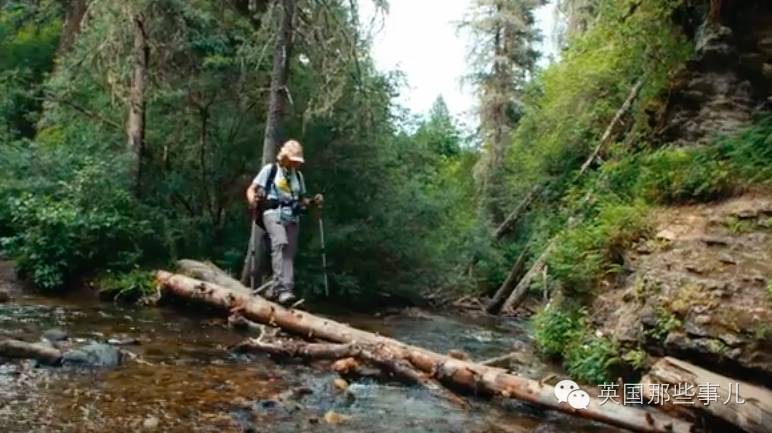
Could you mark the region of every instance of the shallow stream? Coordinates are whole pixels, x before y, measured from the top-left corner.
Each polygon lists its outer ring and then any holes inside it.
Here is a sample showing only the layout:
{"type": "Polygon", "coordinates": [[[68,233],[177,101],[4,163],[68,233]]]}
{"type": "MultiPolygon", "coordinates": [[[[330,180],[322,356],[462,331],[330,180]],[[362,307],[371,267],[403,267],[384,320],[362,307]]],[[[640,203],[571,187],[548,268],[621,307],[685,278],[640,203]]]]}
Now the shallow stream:
{"type": "MultiPolygon", "coordinates": [[[[0,338],[10,337],[34,341],[49,328],[61,328],[73,339],[87,341],[138,340],[138,344],[122,347],[140,357],[144,362],[128,361],[112,369],[37,366],[31,361],[0,363],[0,433],[66,432],[70,433],[151,431],[188,433],[271,432],[476,432],[615,432],[620,430],[512,401],[501,402],[468,397],[472,408],[463,409],[424,390],[409,386],[364,379],[353,381],[344,393],[333,385],[335,375],[318,366],[275,361],[263,355],[236,355],[227,348],[246,337],[228,328],[222,318],[200,312],[191,312],[169,307],[132,307],[101,302],[79,293],[66,298],[45,297],[22,290],[6,276],[0,283],[0,289],[11,290],[13,301],[0,305],[0,338]],[[277,400],[277,395],[291,389],[303,390],[302,395],[277,400]]],[[[452,349],[463,350],[476,360],[507,353],[515,346],[523,352],[517,371],[537,379],[551,371],[532,354],[525,323],[430,314],[412,309],[380,317],[374,315],[329,313],[335,319],[442,352],[452,349]]]]}

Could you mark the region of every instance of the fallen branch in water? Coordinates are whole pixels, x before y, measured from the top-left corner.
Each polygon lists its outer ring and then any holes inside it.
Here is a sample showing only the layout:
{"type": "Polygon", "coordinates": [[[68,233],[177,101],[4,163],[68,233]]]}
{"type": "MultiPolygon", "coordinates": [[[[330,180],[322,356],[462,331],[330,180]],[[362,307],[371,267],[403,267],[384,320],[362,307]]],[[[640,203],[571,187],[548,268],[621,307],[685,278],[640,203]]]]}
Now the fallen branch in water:
{"type": "Polygon", "coordinates": [[[479,362],[479,364],[489,366],[494,366],[503,368],[507,368],[503,365],[510,361],[517,358],[518,354],[516,351],[511,353],[500,356],[487,359],[479,362]]]}
{"type": "Polygon", "coordinates": [[[449,391],[435,380],[427,376],[405,361],[396,356],[389,354],[385,348],[373,347],[364,347],[354,343],[308,343],[296,340],[277,340],[269,342],[265,342],[260,339],[249,339],[235,346],[234,350],[241,352],[264,352],[275,356],[298,357],[313,359],[320,359],[349,360],[335,365],[333,369],[342,374],[356,373],[362,370],[361,365],[356,361],[352,363],[350,359],[358,358],[377,366],[382,370],[388,373],[393,377],[406,382],[424,387],[430,391],[462,407],[469,406],[465,400],[449,391]]]}
{"type": "Polygon", "coordinates": [[[614,404],[601,406],[598,401],[592,400],[586,409],[577,410],[564,403],[559,403],[555,397],[553,387],[535,380],[508,373],[502,369],[456,359],[393,339],[361,330],[302,311],[287,309],[260,297],[244,295],[217,285],[159,270],[155,275],[164,296],[200,302],[227,311],[237,308],[247,319],[277,327],[308,339],[316,338],[338,343],[351,343],[364,347],[377,347],[381,350],[386,350],[390,358],[399,360],[426,375],[433,380],[481,394],[490,394],[517,399],[554,409],[568,414],[591,419],[641,432],[667,432],[686,433],[691,431],[693,424],[656,411],[614,404]]]}
{"type": "Polygon", "coordinates": [[[0,357],[18,358],[29,359],[34,359],[48,365],[57,365],[61,362],[62,352],[55,348],[45,344],[39,343],[31,343],[13,339],[0,340],[0,357]]]}

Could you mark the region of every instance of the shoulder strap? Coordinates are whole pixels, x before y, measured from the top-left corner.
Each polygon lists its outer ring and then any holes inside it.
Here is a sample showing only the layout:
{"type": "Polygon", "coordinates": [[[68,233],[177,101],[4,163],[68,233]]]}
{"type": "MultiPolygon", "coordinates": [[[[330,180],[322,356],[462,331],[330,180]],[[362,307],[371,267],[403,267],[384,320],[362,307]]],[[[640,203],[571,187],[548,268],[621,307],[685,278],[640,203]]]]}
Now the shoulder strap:
{"type": "Polygon", "coordinates": [[[275,177],[277,173],[278,168],[278,164],[277,163],[273,163],[272,165],[271,163],[271,168],[264,188],[266,196],[268,194],[269,194],[274,185],[275,177]]]}
{"type": "Polygon", "coordinates": [[[305,190],[305,184],[304,177],[301,171],[299,170],[297,170],[298,179],[300,184],[300,188],[301,190],[299,195],[303,195],[306,193],[305,190]]]}

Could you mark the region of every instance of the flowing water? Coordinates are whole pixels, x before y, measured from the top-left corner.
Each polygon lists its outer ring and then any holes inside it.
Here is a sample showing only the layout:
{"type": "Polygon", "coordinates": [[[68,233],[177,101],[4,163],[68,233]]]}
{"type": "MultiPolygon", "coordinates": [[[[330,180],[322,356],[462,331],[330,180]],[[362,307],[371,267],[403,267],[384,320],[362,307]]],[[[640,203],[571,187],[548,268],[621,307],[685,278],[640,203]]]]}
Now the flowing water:
{"type": "MultiPolygon", "coordinates": [[[[332,384],[336,376],[320,366],[285,361],[278,363],[263,355],[235,355],[227,349],[245,337],[227,328],[224,320],[214,315],[169,308],[132,307],[105,303],[79,293],[67,298],[44,297],[20,290],[17,283],[10,282],[7,273],[4,279],[0,274],[0,289],[11,289],[14,298],[10,303],[0,304],[0,338],[10,337],[36,341],[45,330],[55,327],[65,330],[75,341],[106,341],[111,338],[138,340],[136,344],[122,348],[139,356],[144,362],[128,361],[115,368],[42,367],[31,361],[0,362],[0,433],[73,432],[132,432],[147,431],[193,433],[334,431],[339,432],[589,432],[598,433],[619,431],[605,426],[512,401],[493,401],[468,397],[472,407],[465,409],[419,388],[367,379],[353,381],[344,393],[332,384]],[[288,397],[286,390],[296,390],[297,396],[288,397]]],[[[525,324],[430,314],[410,310],[396,315],[330,314],[335,319],[439,351],[461,349],[477,360],[509,352],[514,346],[523,351],[517,372],[539,379],[550,370],[531,355],[525,324]]]]}

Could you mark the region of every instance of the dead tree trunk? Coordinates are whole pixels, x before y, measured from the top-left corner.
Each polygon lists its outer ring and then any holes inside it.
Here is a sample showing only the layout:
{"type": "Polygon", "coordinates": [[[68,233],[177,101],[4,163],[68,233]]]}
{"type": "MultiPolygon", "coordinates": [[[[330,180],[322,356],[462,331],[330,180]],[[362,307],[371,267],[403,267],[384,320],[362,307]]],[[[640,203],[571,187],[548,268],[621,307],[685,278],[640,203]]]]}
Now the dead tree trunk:
{"type": "Polygon", "coordinates": [[[282,127],[289,94],[288,84],[291,53],[293,46],[293,37],[294,33],[293,22],[296,5],[295,0],[283,0],[279,2],[281,8],[280,25],[276,36],[269,99],[267,112],[262,155],[262,164],[268,164],[275,160],[277,148],[282,138],[282,127]]]}
{"type": "MultiPolygon", "coordinates": [[[[290,94],[288,86],[290,63],[294,33],[293,22],[296,6],[296,0],[280,0],[280,24],[275,43],[269,99],[267,111],[262,154],[262,165],[274,162],[279,144],[282,139],[282,127],[285,113],[290,94]]],[[[246,283],[250,280],[259,282],[269,267],[267,261],[266,251],[267,247],[263,230],[251,221],[251,233],[244,267],[242,271],[242,282],[246,283]],[[255,262],[250,265],[251,259],[255,262]]]]}
{"type": "Polygon", "coordinates": [[[468,405],[464,399],[445,388],[435,380],[418,370],[405,360],[394,356],[382,348],[361,346],[353,343],[307,343],[294,340],[282,340],[270,342],[265,342],[260,339],[250,339],[236,346],[235,349],[242,352],[247,351],[265,352],[273,355],[314,359],[326,359],[337,360],[347,358],[358,358],[377,366],[399,380],[425,387],[430,391],[464,408],[468,405]]]}
{"type": "Polygon", "coordinates": [[[772,425],[772,391],[720,375],[676,358],[666,357],[656,362],[642,381],[643,394],[646,399],[661,398],[663,404],[674,404],[674,388],[680,384],[688,384],[692,386],[690,395],[681,396],[678,401],[682,404],[714,415],[750,433],[760,433],[769,432],[772,425]],[[664,395],[654,396],[650,384],[669,384],[669,402],[663,400],[664,395]],[[699,399],[700,389],[704,390],[703,401],[699,399]],[[716,398],[704,405],[711,395],[716,398]]]}
{"type": "Polygon", "coordinates": [[[133,71],[129,99],[129,109],[126,127],[127,137],[127,145],[130,158],[129,173],[132,186],[135,195],[139,195],[142,172],[142,161],[145,150],[145,135],[146,101],[145,97],[149,51],[144,18],[140,13],[132,18],[134,43],[133,50],[133,71]]]}
{"type": "Polygon", "coordinates": [[[174,264],[181,273],[200,280],[211,282],[232,290],[245,294],[251,293],[244,286],[226,272],[210,262],[203,262],[192,260],[185,259],[179,260],[174,264]]]}
{"type": "Polygon", "coordinates": [[[632,88],[626,100],[614,116],[601,137],[600,141],[586,161],[583,164],[576,178],[576,180],[582,177],[597,157],[604,146],[611,140],[613,131],[622,118],[632,106],[633,103],[645,81],[645,78],[640,78],[632,88]]]}
{"type": "Polygon", "coordinates": [[[526,246],[515,262],[506,279],[486,306],[486,311],[491,314],[496,314],[500,311],[500,307],[503,301],[508,298],[513,289],[522,276],[525,265],[526,258],[528,253],[528,249],[526,246]]]}
{"type": "Polygon", "coordinates": [[[525,196],[517,206],[498,227],[495,233],[495,239],[500,240],[508,233],[509,233],[523,215],[530,205],[533,200],[536,196],[541,188],[541,186],[537,185],[525,196]]]}
{"type": "Polygon", "coordinates": [[[508,374],[505,370],[456,359],[386,337],[353,328],[326,318],[318,317],[303,311],[287,309],[261,298],[241,294],[217,285],[159,270],[155,276],[164,295],[200,302],[225,310],[237,310],[248,319],[280,328],[307,338],[316,338],[339,343],[349,343],[382,348],[398,359],[403,360],[433,379],[472,391],[513,398],[555,409],[570,414],[595,420],[641,432],[669,432],[686,433],[691,431],[692,424],[658,412],[614,404],[602,406],[594,399],[586,409],[578,410],[557,402],[552,386],[519,376],[508,374]]]}
{"type": "Polygon", "coordinates": [[[501,307],[501,311],[506,312],[512,312],[522,303],[533,280],[540,275],[546,263],[555,241],[553,239],[522,278],[517,284],[501,307]]]}

